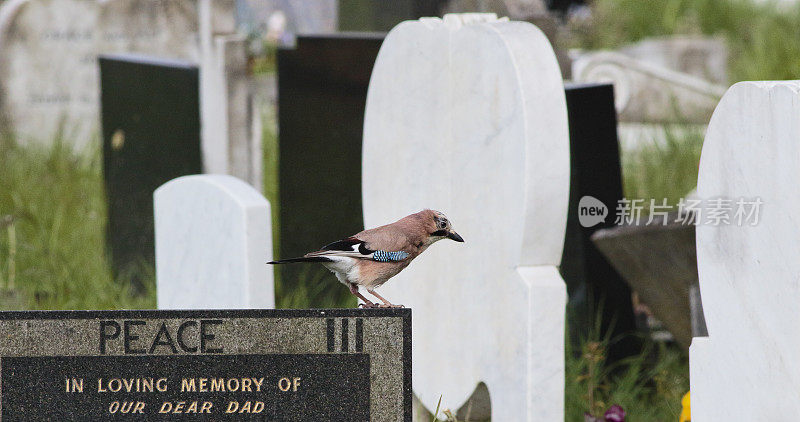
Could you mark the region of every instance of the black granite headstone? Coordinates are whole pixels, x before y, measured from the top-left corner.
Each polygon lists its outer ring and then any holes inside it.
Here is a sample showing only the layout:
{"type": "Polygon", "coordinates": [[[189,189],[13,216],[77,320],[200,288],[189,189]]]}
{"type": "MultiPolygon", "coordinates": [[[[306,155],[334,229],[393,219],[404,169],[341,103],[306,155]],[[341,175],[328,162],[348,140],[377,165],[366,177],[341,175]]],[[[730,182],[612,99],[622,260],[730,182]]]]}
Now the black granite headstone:
{"type": "Polygon", "coordinates": [[[0,333],[4,340],[0,345],[0,419],[9,421],[100,420],[247,420],[286,421],[411,421],[411,311],[407,309],[333,310],[136,311],[60,311],[0,312],[0,333]]]}
{"type": "Polygon", "coordinates": [[[422,17],[441,16],[449,0],[394,0],[390,1],[380,0],[340,0],[338,4],[339,20],[339,31],[388,31],[401,22],[407,20],[414,20],[422,17]]]}
{"type": "Polygon", "coordinates": [[[622,180],[613,87],[609,84],[566,84],[565,89],[569,120],[571,176],[568,215],[564,249],[560,269],[567,286],[569,298],[570,336],[573,342],[588,336],[590,330],[599,327],[602,335],[609,334],[612,341],[609,347],[608,360],[613,361],[638,353],[641,349],[634,335],[636,328],[631,299],[631,291],[628,285],[591,241],[590,237],[595,231],[613,226],[616,207],[619,200],[623,198],[622,180]],[[581,226],[579,219],[579,202],[583,196],[592,196],[607,206],[605,221],[590,227],[581,226]]]}
{"type": "MultiPolygon", "coordinates": [[[[383,34],[342,34],[321,36],[299,36],[295,49],[278,50],[279,190],[279,218],[280,258],[296,257],[362,230],[361,165],[363,123],[367,89],[373,66],[383,39],[383,34]]],[[[347,289],[339,283],[332,274],[320,266],[285,265],[276,268],[280,272],[278,289],[283,297],[291,297],[293,289],[304,288],[314,307],[338,306],[349,301],[355,303],[347,289]]]]}
{"type": "Polygon", "coordinates": [[[144,262],[152,265],[154,261],[154,231],[152,194],[157,187],[174,178],[184,175],[201,173],[199,90],[198,67],[189,63],[126,55],[100,56],[101,102],[104,180],[109,204],[107,234],[114,269],[116,275],[144,262]]]}

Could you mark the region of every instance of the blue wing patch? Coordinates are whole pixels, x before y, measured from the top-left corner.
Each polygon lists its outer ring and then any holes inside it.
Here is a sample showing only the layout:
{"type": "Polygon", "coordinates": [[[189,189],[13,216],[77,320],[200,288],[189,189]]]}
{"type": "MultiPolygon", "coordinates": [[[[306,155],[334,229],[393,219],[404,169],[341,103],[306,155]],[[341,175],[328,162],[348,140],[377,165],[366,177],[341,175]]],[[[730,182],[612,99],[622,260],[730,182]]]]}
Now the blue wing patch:
{"type": "Polygon", "coordinates": [[[404,251],[394,251],[390,252],[386,251],[378,250],[373,253],[373,260],[380,262],[392,262],[401,261],[407,258],[410,254],[404,251]]]}

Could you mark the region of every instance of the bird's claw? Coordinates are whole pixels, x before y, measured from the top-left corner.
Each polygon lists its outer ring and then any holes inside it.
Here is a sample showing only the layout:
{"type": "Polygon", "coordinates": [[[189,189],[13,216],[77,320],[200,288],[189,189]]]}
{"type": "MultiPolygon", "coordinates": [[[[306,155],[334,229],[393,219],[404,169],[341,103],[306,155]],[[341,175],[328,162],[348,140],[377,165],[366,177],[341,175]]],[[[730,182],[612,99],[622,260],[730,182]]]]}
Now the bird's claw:
{"type": "Polygon", "coordinates": [[[375,308],[376,306],[375,304],[370,302],[371,303],[359,303],[358,307],[364,309],[375,308]]]}
{"type": "Polygon", "coordinates": [[[385,304],[378,304],[377,307],[382,308],[390,308],[394,309],[399,308],[405,308],[405,306],[403,305],[385,304]]]}

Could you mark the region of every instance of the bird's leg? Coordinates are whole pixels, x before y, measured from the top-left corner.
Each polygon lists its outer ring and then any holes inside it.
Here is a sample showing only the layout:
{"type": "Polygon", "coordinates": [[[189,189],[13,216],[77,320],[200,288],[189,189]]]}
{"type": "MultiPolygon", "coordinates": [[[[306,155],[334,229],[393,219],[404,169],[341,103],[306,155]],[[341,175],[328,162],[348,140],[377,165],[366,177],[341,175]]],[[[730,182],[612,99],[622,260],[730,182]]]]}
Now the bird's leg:
{"type": "Polygon", "coordinates": [[[359,305],[359,307],[372,308],[377,306],[372,302],[359,293],[358,289],[358,285],[350,282],[349,286],[350,292],[354,295],[361,299],[364,303],[359,305]]]}
{"type": "Polygon", "coordinates": [[[372,289],[367,288],[367,291],[374,296],[381,300],[384,303],[381,305],[377,305],[378,307],[389,308],[402,308],[405,306],[401,305],[394,305],[380,295],[372,289]]]}

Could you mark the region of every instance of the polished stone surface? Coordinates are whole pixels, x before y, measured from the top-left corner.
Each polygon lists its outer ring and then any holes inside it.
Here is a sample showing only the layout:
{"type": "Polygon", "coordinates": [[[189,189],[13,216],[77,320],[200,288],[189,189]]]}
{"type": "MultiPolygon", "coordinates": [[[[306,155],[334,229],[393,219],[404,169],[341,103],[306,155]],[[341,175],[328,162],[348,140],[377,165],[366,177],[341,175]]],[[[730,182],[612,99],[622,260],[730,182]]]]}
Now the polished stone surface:
{"type": "Polygon", "coordinates": [[[2,378],[0,416],[5,420],[108,420],[120,417],[126,420],[195,420],[199,417],[210,420],[363,421],[411,421],[411,336],[411,311],[407,309],[344,310],[131,311],[78,311],[0,312],[0,374],[2,378]],[[205,404],[209,414],[200,414],[205,404]]]}

